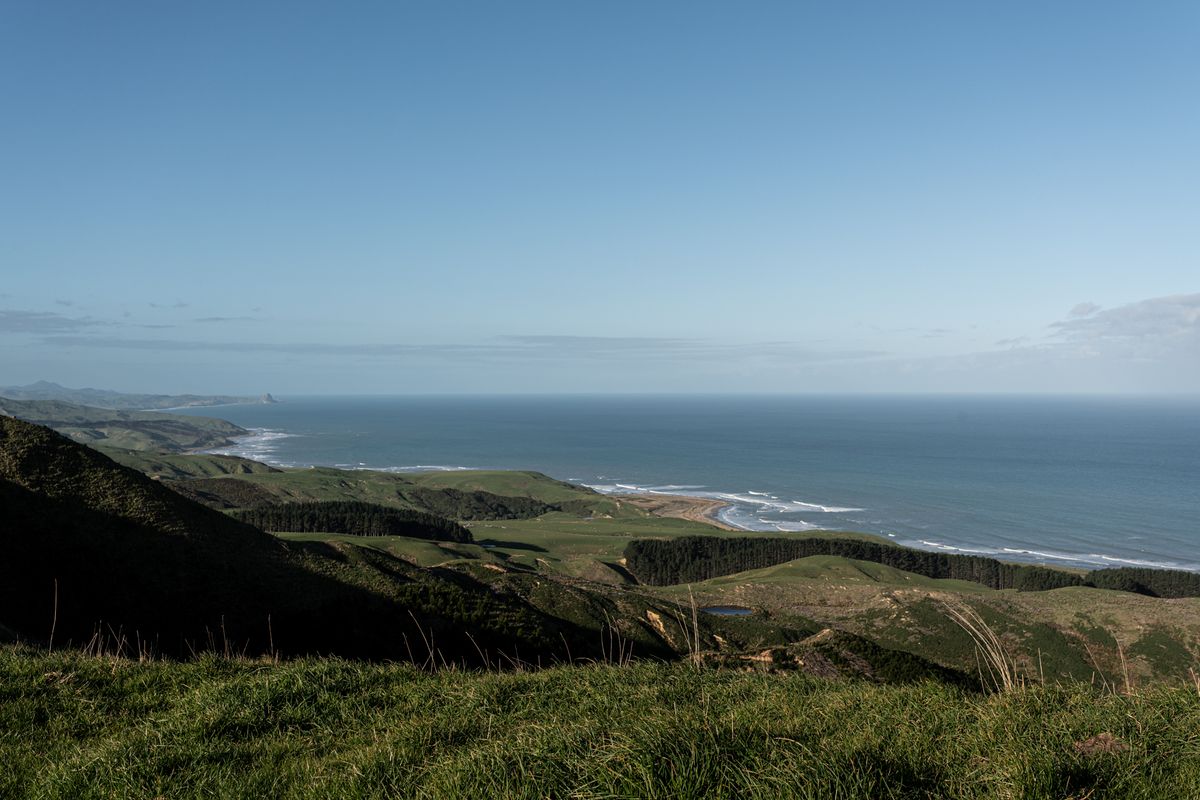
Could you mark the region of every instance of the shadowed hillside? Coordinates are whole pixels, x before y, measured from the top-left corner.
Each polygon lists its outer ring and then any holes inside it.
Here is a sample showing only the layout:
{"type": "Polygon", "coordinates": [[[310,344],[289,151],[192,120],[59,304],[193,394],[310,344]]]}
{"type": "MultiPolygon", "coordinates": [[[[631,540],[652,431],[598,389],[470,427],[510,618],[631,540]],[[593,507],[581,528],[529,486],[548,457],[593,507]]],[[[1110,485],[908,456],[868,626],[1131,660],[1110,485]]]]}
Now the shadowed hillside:
{"type": "Polygon", "coordinates": [[[171,656],[211,647],[263,653],[274,647],[287,654],[329,652],[375,658],[427,658],[429,636],[442,658],[475,661],[480,648],[532,658],[554,658],[569,642],[586,654],[590,647],[575,627],[535,610],[517,598],[493,591],[464,575],[438,574],[376,552],[364,560],[355,549],[314,543],[286,544],[262,531],[197,504],[138,473],[45,428],[10,418],[0,418],[0,501],[6,556],[0,564],[0,621],[25,637],[45,641],[84,643],[98,630],[112,641],[121,637],[171,656]]]}

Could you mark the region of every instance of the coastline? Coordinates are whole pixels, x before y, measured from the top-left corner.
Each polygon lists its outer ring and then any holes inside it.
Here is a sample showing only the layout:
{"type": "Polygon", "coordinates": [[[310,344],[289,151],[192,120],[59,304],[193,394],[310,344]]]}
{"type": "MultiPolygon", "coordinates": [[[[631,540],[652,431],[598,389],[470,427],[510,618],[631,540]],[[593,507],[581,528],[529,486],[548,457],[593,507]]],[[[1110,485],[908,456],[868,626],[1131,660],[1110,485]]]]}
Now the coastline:
{"type": "MultiPolygon", "coordinates": [[[[1056,549],[1011,537],[987,544],[966,542],[946,532],[887,530],[878,525],[862,526],[838,516],[836,512],[853,512],[857,509],[818,505],[812,501],[781,500],[775,495],[749,490],[743,493],[707,491],[703,495],[675,493],[671,490],[700,490],[706,487],[667,484],[659,488],[611,482],[612,478],[595,476],[605,483],[595,484],[579,479],[559,478],[623,502],[629,502],[644,512],[658,517],[681,519],[702,524],[717,531],[746,534],[757,532],[785,536],[813,531],[846,531],[887,538],[893,544],[918,550],[982,556],[1019,564],[1034,564],[1067,570],[1112,567],[1129,567],[1200,572],[1200,563],[1181,558],[1154,558],[1119,552],[1105,552],[1100,542],[1092,549],[1056,549]],[[763,506],[805,513],[805,520],[790,523],[764,519],[762,527],[756,524],[755,515],[763,506]],[[823,518],[810,517],[807,512],[834,515],[823,518]]],[[[235,445],[203,449],[205,453],[237,456],[283,469],[301,468],[305,464],[280,459],[274,441],[296,435],[275,429],[251,428],[248,435],[235,437],[235,445]]],[[[361,469],[384,472],[422,472],[435,470],[416,467],[381,468],[364,465],[332,465],[340,469],[361,469]]]]}
{"type": "Polygon", "coordinates": [[[729,525],[720,518],[721,511],[731,506],[729,502],[715,499],[678,495],[642,493],[619,496],[622,502],[627,502],[655,516],[680,519],[706,524],[723,531],[743,531],[744,529],[729,525]]]}

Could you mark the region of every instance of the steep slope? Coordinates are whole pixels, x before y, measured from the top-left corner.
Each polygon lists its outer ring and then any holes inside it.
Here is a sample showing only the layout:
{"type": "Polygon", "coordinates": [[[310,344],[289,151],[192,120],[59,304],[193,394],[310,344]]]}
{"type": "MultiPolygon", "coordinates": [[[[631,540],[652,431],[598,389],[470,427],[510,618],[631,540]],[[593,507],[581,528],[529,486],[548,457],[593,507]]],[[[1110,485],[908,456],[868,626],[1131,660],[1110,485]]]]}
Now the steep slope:
{"type": "Polygon", "coordinates": [[[5,557],[0,563],[0,622],[28,638],[80,643],[98,632],[114,641],[122,637],[173,656],[211,647],[261,653],[275,647],[288,654],[329,652],[362,657],[426,659],[430,637],[443,659],[475,661],[481,648],[533,658],[555,658],[570,640],[587,652],[582,633],[510,596],[500,595],[469,579],[423,571],[398,560],[372,555],[366,563],[354,549],[317,544],[288,545],[267,534],[190,501],[154,481],[48,429],[11,418],[0,418],[0,528],[5,557]]]}

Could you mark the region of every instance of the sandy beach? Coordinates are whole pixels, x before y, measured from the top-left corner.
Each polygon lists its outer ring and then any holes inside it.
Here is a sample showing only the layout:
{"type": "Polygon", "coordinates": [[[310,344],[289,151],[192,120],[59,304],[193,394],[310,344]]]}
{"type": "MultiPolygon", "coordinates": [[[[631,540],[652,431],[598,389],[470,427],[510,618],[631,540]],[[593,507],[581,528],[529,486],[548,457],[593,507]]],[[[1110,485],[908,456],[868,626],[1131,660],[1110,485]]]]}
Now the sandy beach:
{"type": "Polygon", "coordinates": [[[721,521],[718,515],[721,510],[731,504],[720,500],[688,496],[655,494],[621,495],[621,501],[630,503],[650,513],[658,516],[683,519],[707,524],[722,530],[740,530],[721,521]]]}

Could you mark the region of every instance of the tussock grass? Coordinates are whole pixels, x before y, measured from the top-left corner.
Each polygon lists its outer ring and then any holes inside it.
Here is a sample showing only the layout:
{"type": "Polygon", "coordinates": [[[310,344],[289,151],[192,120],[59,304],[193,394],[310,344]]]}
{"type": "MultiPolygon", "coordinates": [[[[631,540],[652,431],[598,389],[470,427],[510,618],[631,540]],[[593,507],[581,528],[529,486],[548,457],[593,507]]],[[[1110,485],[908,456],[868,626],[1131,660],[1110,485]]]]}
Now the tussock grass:
{"type": "Polygon", "coordinates": [[[982,696],[933,683],[899,686],[648,664],[559,668],[515,673],[424,672],[412,667],[313,659],[276,664],[205,657],[190,663],[140,663],[7,647],[0,657],[0,796],[48,798],[134,797],[447,798],[615,798],[879,798],[922,797],[1004,798],[1081,797],[1172,798],[1200,796],[1200,693],[1191,688],[1155,688],[1123,696],[1089,687],[1023,687],[982,696]]]}

